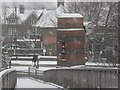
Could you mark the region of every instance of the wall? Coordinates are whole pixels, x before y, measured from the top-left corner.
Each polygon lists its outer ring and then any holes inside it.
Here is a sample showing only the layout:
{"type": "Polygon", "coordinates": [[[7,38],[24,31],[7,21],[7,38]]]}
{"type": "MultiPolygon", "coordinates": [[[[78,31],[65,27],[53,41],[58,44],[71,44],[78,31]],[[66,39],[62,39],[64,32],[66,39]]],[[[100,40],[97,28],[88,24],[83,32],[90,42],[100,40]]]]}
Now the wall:
{"type": "Polygon", "coordinates": [[[0,90],[4,88],[9,88],[7,89],[11,88],[15,88],[15,87],[17,80],[16,71],[12,69],[7,69],[0,72],[0,90]]]}
{"type": "Polygon", "coordinates": [[[77,18],[76,17],[70,18],[59,18],[58,16],[58,28],[65,28],[63,29],[68,28],[83,28],[83,18],[79,18],[81,17],[77,18]]]}
{"type": "Polygon", "coordinates": [[[56,65],[63,66],[70,66],[74,65],[85,64],[86,60],[85,62],[85,33],[84,29],[78,29],[74,28],[76,29],[58,29],[57,32],[57,48],[58,64],[56,65]]]}
{"type": "Polygon", "coordinates": [[[67,87],[72,88],[117,88],[118,86],[118,71],[117,69],[107,68],[83,68],[79,69],[59,69],[49,70],[44,72],[44,80],[50,82],[60,85],[66,88],[69,88],[67,87]]]}

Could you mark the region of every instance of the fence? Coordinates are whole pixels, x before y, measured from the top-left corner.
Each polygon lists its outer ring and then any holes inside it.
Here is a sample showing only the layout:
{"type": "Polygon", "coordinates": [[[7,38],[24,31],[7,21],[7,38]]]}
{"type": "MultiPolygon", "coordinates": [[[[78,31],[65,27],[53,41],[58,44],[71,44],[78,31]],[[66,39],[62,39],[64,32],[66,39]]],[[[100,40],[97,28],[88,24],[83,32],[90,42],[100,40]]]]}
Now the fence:
{"type": "Polygon", "coordinates": [[[72,69],[56,69],[45,71],[43,77],[44,75],[44,80],[50,82],[57,84],[66,88],[118,88],[118,70],[117,68],[113,68],[101,67],[90,68],[84,67],[86,68],[72,69]]]}
{"type": "Polygon", "coordinates": [[[31,77],[38,79],[44,80],[43,79],[43,71],[36,69],[38,68],[29,67],[28,70],[28,76],[31,77]]]}

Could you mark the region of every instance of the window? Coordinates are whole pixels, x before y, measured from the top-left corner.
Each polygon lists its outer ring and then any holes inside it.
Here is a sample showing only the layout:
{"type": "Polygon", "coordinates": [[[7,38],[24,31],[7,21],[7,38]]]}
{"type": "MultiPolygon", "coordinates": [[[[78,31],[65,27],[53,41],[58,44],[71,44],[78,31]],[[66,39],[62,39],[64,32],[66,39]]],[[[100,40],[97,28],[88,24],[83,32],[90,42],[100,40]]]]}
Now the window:
{"type": "Polygon", "coordinates": [[[37,22],[36,21],[35,19],[31,19],[30,22],[31,25],[33,25],[37,22]]]}
{"type": "Polygon", "coordinates": [[[9,19],[9,24],[16,24],[17,22],[17,20],[15,19],[9,19]]]}
{"type": "Polygon", "coordinates": [[[9,28],[8,31],[9,36],[10,35],[14,35],[16,32],[16,28],[9,28]]]}

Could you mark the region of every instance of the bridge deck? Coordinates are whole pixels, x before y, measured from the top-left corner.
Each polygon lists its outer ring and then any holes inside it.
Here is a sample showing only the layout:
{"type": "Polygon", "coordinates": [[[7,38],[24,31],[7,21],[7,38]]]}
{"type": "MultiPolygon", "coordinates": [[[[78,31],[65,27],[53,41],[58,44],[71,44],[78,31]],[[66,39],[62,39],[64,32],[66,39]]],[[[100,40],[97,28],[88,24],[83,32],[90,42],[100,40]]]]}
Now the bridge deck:
{"type": "Polygon", "coordinates": [[[39,80],[27,77],[18,77],[17,80],[16,89],[15,90],[22,88],[51,88],[55,90],[63,90],[61,89],[60,88],[60,87],[56,85],[46,82],[39,80]]]}

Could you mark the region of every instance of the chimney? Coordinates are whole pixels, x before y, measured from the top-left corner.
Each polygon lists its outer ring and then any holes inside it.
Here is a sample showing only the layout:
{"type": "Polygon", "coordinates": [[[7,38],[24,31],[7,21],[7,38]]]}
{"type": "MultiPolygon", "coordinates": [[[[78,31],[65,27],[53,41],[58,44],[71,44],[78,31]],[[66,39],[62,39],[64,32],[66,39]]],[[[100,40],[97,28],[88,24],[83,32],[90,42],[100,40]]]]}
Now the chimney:
{"type": "Polygon", "coordinates": [[[24,6],[22,5],[20,5],[19,10],[20,14],[24,14],[24,6]]]}
{"type": "Polygon", "coordinates": [[[17,14],[17,7],[15,5],[15,14],[17,14]]]}
{"type": "Polygon", "coordinates": [[[62,4],[64,7],[64,0],[57,0],[57,8],[62,4]]]}

